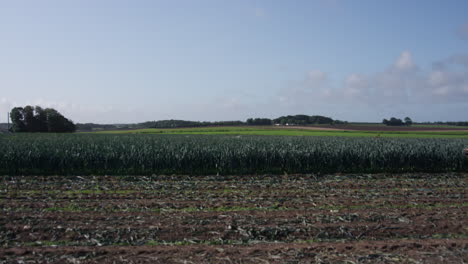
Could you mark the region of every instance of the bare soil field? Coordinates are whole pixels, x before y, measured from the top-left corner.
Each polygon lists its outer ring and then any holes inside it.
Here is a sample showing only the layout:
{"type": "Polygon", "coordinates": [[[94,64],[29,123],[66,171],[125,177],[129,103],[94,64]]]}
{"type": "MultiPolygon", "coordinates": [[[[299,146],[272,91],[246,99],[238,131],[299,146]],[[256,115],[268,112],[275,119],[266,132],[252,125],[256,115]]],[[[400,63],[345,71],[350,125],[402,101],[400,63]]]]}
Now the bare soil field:
{"type": "Polygon", "coordinates": [[[331,126],[326,125],[322,126],[293,126],[290,128],[295,128],[315,130],[329,130],[364,131],[396,131],[394,132],[402,131],[402,132],[406,131],[437,132],[447,132],[451,131],[458,132],[468,132],[468,129],[464,128],[436,127],[427,127],[405,126],[377,126],[368,125],[370,126],[364,125],[335,125],[331,126]]]}
{"type": "Polygon", "coordinates": [[[123,176],[70,177],[58,176],[3,176],[0,185],[0,263],[464,263],[468,262],[468,201],[467,194],[468,174],[357,174],[353,175],[218,176],[141,176],[137,177],[123,176]]]}

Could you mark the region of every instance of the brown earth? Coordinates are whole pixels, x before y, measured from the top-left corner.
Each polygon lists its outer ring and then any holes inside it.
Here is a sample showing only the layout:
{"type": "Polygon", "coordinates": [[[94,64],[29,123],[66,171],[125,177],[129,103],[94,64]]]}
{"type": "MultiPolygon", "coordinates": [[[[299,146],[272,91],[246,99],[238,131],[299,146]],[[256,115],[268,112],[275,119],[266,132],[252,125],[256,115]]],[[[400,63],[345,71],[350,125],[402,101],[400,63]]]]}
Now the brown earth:
{"type": "Polygon", "coordinates": [[[363,241],[305,244],[290,243],[290,244],[267,243],[247,245],[195,245],[173,246],[169,245],[155,246],[119,246],[85,247],[81,246],[73,247],[69,246],[57,247],[32,247],[0,249],[0,255],[7,257],[15,257],[16,261],[43,260],[49,263],[466,263],[468,259],[467,253],[468,245],[467,240],[453,239],[449,241],[445,239],[425,239],[427,240],[379,241],[371,242],[363,241]]]}
{"type": "Polygon", "coordinates": [[[434,132],[451,132],[449,131],[458,132],[468,132],[468,129],[464,128],[458,128],[436,127],[423,127],[401,126],[376,126],[368,125],[370,126],[362,125],[335,125],[331,126],[326,125],[322,126],[292,126],[288,127],[282,126],[276,126],[282,128],[293,128],[311,130],[327,130],[350,131],[374,131],[403,132],[407,131],[434,132]]]}
{"type": "Polygon", "coordinates": [[[0,192],[0,263],[247,263],[466,263],[468,259],[467,212],[468,174],[389,174],[365,175],[214,176],[195,177],[185,176],[119,177],[55,177],[2,177],[0,192]]]}

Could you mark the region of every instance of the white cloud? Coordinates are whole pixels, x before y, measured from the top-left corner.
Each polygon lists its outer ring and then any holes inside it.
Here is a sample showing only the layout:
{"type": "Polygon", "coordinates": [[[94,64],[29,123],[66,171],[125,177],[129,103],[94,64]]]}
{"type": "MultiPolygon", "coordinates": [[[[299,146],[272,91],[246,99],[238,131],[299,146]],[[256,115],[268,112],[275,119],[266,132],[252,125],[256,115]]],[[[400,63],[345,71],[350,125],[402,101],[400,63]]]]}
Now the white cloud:
{"type": "Polygon", "coordinates": [[[352,98],[363,96],[369,92],[369,81],[366,76],[359,74],[350,74],[346,79],[344,83],[343,91],[343,95],[349,98],[354,97],[352,98]]]}
{"type": "Polygon", "coordinates": [[[445,73],[446,72],[440,71],[434,71],[429,74],[429,78],[428,81],[430,85],[434,86],[438,86],[446,82],[447,77],[445,73]]]}
{"type": "Polygon", "coordinates": [[[362,75],[356,74],[350,74],[346,79],[346,84],[351,85],[362,85],[364,81],[365,82],[366,82],[366,78],[362,75]]]}
{"type": "Polygon", "coordinates": [[[415,64],[413,63],[412,54],[408,51],[403,51],[397,59],[394,65],[395,69],[403,71],[406,71],[415,69],[415,64]]]}

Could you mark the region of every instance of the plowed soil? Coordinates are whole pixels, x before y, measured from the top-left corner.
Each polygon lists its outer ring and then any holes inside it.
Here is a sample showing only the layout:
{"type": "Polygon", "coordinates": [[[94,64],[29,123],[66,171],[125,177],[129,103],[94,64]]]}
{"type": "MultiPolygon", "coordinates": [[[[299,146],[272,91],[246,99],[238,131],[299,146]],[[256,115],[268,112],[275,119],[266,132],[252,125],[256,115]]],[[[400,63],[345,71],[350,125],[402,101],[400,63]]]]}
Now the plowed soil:
{"type": "Polygon", "coordinates": [[[0,263],[464,263],[468,262],[468,201],[467,194],[468,174],[396,174],[362,175],[217,176],[171,176],[131,177],[127,176],[75,177],[50,176],[2,177],[0,192],[0,263]]]}
{"type": "MultiPolygon", "coordinates": [[[[468,129],[465,127],[456,128],[450,127],[428,127],[406,126],[389,126],[367,125],[335,125],[331,126],[327,125],[322,125],[324,126],[318,125],[320,126],[292,126],[288,128],[296,128],[311,130],[337,130],[344,131],[342,130],[351,131],[380,131],[385,132],[383,131],[393,132],[391,131],[398,132],[408,132],[412,131],[417,132],[417,131],[422,132],[451,132],[449,131],[458,132],[468,132],[468,129]]],[[[286,128],[288,127],[282,126],[280,128],[286,128]]]]}

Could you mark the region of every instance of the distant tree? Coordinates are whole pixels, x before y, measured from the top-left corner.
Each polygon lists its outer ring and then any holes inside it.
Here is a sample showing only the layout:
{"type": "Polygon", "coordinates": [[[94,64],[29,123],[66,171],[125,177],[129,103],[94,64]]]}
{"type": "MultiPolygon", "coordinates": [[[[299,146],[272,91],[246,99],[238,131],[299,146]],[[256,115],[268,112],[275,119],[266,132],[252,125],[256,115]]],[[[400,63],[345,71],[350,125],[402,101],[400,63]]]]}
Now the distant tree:
{"type": "Polygon", "coordinates": [[[332,118],[321,116],[316,115],[312,116],[302,115],[289,115],[287,116],[282,116],[274,119],[273,122],[276,124],[283,124],[281,125],[290,124],[300,125],[319,124],[332,124],[335,122],[332,118]]]}
{"type": "Polygon", "coordinates": [[[23,108],[23,121],[28,132],[38,132],[36,119],[34,115],[34,107],[28,105],[23,108]]]}
{"type": "Polygon", "coordinates": [[[267,118],[250,118],[246,120],[247,125],[272,125],[272,120],[267,118]]]}
{"type": "Polygon", "coordinates": [[[295,123],[298,125],[305,125],[306,124],[306,120],[298,119],[300,120],[296,120],[295,123]]]}
{"type": "Polygon", "coordinates": [[[333,123],[333,119],[329,118],[330,117],[319,116],[315,116],[316,120],[317,120],[316,123],[319,124],[329,124],[333,123]]]}
{"type": "Polygon", "coordinates": [[[25,132],[26,130],[26,126],[24,123],[23,112],[23,108],[21,107],[16,107],[12,109],[10,113],[10,118],[12,122],[11,132],[25,132]]]}
{"type": "Polygon", "coordinates": [[[338,120],[334,120],[332,124],[333,125],[341,125],[349,123],[346,121],[338,120]]]}
{"type": "Polygon", "coordinates": [[[36,106],[35,109],[35,116],[37,124],[37,132],[46,132],[48,131],[47,122],[47,114],[44,109],[43,110],[40,106],[36,106]]]}
{"type": "MultiPolygon", "coordinates": [[[[123,129],[127,128],[128,129],[130,128],[129,125],[125,126],[119,126],[106,124],[102,124],[86,123],[85,124],[81,123],[82,124],[78,123],[76,125],[76,129],[82,131],[102,130],[108,130],[123,129]]],[[[46,129],[47,131],[47,126],[46,129]]]]}
{"type": "MultiPolygon", "coordinates": [[[[216,126],[236,126],[245,125],[245,122],[237,121],[225,121],[207,122],[180,120],[174,120],[170,119],[172,120],[167,120],[151,121],[135,124],[130,124],[134,128],[170,128],[191,127],[195,127],[216,126]]],[[[93,128],[108,129],[112,129],[112,126],[117,126],[115,125],[108,125],[90,124],[93,128]]],[[[79,130],[80,128],[83,124],[80,124],[79,130]]],[[[120,125],[117,125],[119,129],[120,125]]]]}
{"type": "Polygon", "coordinates": [[[10,117],[12,121],[12,132],[54,132],[58,133],[65,132],[73,132],[77,129],[74,123],[66,118],[62,115],[56,110],[51,108],[43,109],[38,106],[34,107],[30,106],[23,107],[25,108],[16,107],[11,110],[10,117]]]}
{"type": "Polygon", "coordinates": [[[410,119],[412,118],[406,117],[404,119],[405,124],[408,126],[412,125],[413,121],[410,119]]]}
{"type": "Polygon", "coordinates": [[[404,124],[402,120],[397,118],[392,117],[390,120],[390,124],[394,126],[400,126],[404,124]]]}
{"type": "Polygon", "coordinates": [[[402,120],[394,117],[391,117],[390,120],[388,120],[384,119],[383,122],[385,124],[388,126],[400,126],[405,125],[402,120]]]}
{"type": "Polygon", "coordinates": [[[48,108],[44,110],[46,114],[47,118],[47,131],[50,132],[62,133],[65,132],[74,132],[76,129],[76,125],[75,127],[74,123],[67,119],[57,111],[56,110],[51,108],[48,108]]]}

